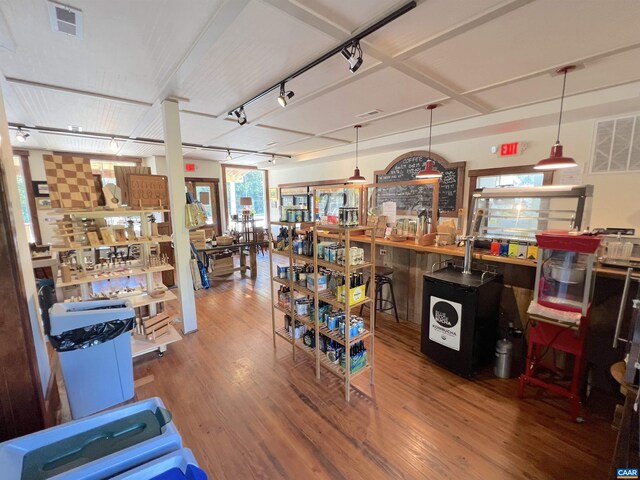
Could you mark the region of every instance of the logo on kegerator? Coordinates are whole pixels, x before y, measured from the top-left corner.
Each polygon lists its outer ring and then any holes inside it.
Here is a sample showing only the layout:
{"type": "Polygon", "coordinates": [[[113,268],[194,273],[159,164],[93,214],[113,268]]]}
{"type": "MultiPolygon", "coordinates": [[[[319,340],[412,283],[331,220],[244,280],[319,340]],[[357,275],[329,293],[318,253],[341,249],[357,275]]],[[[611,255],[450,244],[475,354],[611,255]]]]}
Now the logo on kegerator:
{"type": "Polygon", "coordinates": [[[435,303],[432,309],[433,317],[436,322],[443,327],[448,328],[452,328],[456,326],[459,320],[457,310],[448,302],[438,301],[440,302],[435,303]]]}

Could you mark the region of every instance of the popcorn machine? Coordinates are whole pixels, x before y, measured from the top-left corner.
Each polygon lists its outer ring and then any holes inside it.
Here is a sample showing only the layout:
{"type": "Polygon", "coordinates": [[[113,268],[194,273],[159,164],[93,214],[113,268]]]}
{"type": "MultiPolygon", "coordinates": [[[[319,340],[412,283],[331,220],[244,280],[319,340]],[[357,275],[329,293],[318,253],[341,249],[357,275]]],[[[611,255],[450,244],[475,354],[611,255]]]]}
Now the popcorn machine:
{"type": "Polygon", "coordinates": [[[601,237],[557,231],[548,231],[535,236],[540,247],[533,298],[528,310],[530,322],[528,341],[527,360],[525,371],[520,377],[519,396],[523,396],[525,383],[538,386],[569,399],[571,404],[571,415],[574,420],[581,422],[579,385],[583,370],[583,353],[588,330],[590,309],[595,281],[595,265],[601,237]],[[547,381],[538,375],[544,370],[558,374],[565,372],[554,364],[546,363],[543,358],[550,349],[575,356],[570,386],[566,388],[558,384],[547,381]]]}

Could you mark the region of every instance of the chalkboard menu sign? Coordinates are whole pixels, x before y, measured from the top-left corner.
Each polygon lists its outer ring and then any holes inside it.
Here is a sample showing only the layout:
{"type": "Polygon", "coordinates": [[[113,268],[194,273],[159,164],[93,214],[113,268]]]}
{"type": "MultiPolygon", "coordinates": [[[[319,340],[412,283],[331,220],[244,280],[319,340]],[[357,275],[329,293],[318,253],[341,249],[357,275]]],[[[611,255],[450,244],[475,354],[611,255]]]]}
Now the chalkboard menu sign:
{"type": "MultiPolygon", "coordinates": [[[[442,177],[439,183],[438,207],[443,216],[457,216],[457,212],[462,206],[464,182],[465,162],[450,163],[438,155],[431,153],[431,158],[434,162],[434,167],[442,173],[442,177]]],[[[431,208],[433,186],[429,184],[410,184],[406,184],[386,187],[378,186],[376,194],[376,204],[380,205],[386,201],[396,201],[398,210],[414,210],[417,205],[423,208],[431,208]]],[[[376,178],[376,183],[396,183],[414,181],[416,174],[424,168],[428,155],[427,151],[412,151],[397,157],[385,170],[375,172],[376,178]]]]}

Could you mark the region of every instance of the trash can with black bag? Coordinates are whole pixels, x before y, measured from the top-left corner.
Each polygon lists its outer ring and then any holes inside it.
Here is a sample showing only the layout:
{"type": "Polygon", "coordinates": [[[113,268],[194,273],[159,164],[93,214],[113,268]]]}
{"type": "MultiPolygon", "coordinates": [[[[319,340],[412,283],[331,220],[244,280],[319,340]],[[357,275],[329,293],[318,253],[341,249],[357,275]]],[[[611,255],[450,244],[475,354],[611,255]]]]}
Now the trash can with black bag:
{"type": "Polygon", "coordinates": [[[131,349],[131,333],[135,320],[135,313],[128,300],[116,300],[55,303],[49,311],[49,330],[48,335],[52,346],[59,354],[60,363],[73,419],[81,418],[118,404],[132,398],[134,394],[133,383],[133,369],[131,349]]]}

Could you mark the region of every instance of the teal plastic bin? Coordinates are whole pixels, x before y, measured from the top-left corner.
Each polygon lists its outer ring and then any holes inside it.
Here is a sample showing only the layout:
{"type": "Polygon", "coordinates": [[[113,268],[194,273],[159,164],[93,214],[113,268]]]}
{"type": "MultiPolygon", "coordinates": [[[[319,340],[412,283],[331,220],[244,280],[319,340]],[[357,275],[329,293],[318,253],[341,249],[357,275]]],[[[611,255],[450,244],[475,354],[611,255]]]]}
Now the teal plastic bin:
{"type": "Polygon", "coordinates": [[[158,397],[146,400],[11,440],[0,444],[0,464],[2,471],[0,477],[4,480],[42,480],[46,479],[67,480],[89,479],[97,480],[111,478],[181,448],[182,440],[171,420],[171,416],[158,397]]]}

